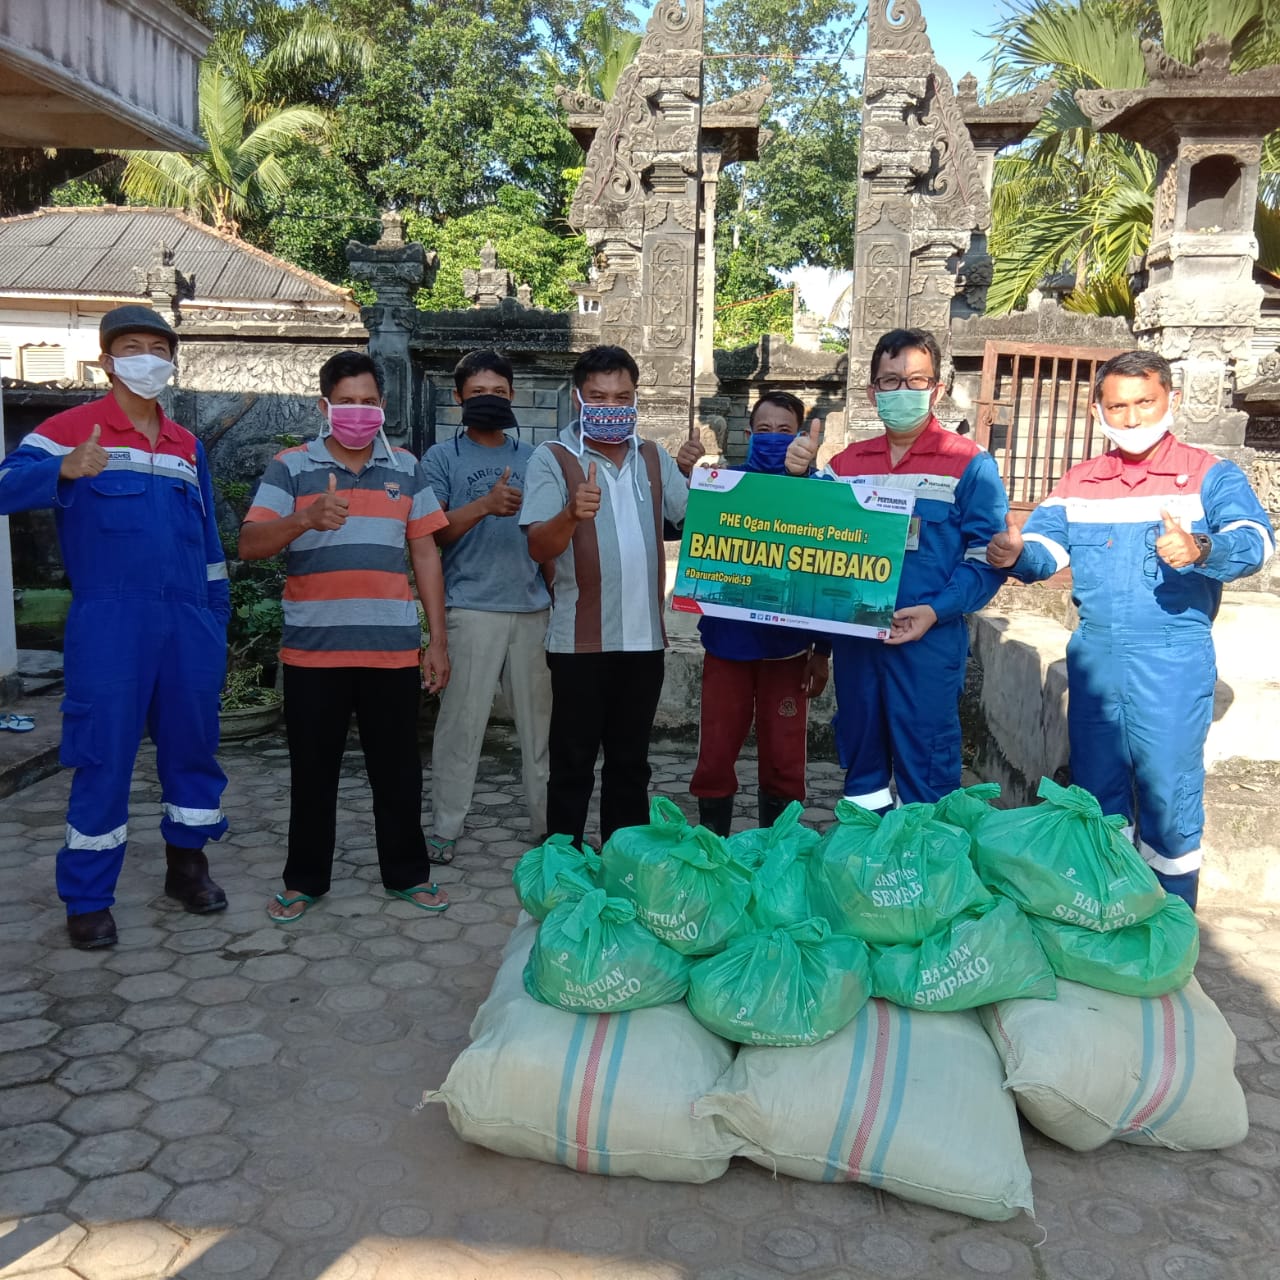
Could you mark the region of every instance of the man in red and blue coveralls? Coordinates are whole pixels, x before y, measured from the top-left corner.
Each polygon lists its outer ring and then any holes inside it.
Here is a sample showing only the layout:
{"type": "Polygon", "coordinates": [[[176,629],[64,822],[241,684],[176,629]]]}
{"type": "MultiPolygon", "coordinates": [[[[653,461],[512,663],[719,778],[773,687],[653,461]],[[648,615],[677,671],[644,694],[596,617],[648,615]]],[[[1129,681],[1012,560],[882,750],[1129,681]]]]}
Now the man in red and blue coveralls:
{"type": "Polygon", "coordinates": [[[65,690],[61,763],[74,768],[64,845],[57,856],[56,887],[67,908],[70,940],[79,948],[110,946],[118,940],[111,908],[126,846],[129,790],[134,761],[144,729],[156,743],[167,865],[165,892],[193,913],[225,909],[226,895],[210,878],[204,844],[223,835],[228,825],[220,807],[226,779],[216,760],[219,696],[224,674],[230,586],[215,517],[209,467],[200,441],[162,412],[156,399],[173,374],[178,335],[151,307],[129,304],[105,314],[100,325],[101,363],[113,386],[107,397],[50,417],[0,464],[0,515],[52,505],[72,594],[64,641],[65,690]]]}
{"type": "Polygon", "coordinates": [[[1274,550],[1273,527],[1244,475],[1235,464],[1177,439],[1170,433],[1178,400],[1167,360],[1149,351],[1131,351],[1114,357],[1096,370],[1093,410],[1100,429],[1115,448],[1071,468],[1019,531],[1012,522],[988,547],[988,562],[1025,582],[1041,580],[1070,564],[1080,623],[1067,646],[1068,724],[1072,780],[1093,793],[1107,814],[1121,814],[1136,827],[1137,847],[1167,890],[1196,907],[1203,826],[1204,745],[1212,719],[1216,668],[1211,629],[1224,584],[1257,571],[1274,550]]]}
{"type": "MultiPolygon", "coordinates": [[[[861,484],[910,490],[916,497],[890,633],[884,640],[834,635],[833,652],[837,706],[835,734],[846,799],[880,813],[892,806],[891,778],[901,803],[936,801],[961,783],[961,736],[958,703],[964,684],[969,643],[965,615],[983,607],[1001,586],[1002,576],[985,563],[986,544],[1002,529],[1009,504],[993,458],[972,441],[942,427],[932,411],[943,392],[940,351],[934,335],[918,328],[884,333],[873,352],[867,394],[885,428],[885,434],[850,445],[830,460],[826,474],[861,484]]],[[[785,462],[788,473],[805,475],[818,451],[817,426],[790,445],[785,462]]]]}

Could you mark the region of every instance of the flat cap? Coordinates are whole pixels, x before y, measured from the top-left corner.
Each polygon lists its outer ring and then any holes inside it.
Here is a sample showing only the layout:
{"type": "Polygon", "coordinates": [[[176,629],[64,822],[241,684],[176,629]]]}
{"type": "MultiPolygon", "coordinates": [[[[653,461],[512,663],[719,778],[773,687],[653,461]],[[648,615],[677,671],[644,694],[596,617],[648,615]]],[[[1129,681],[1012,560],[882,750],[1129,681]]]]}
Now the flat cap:
{"type": "Polygon", "coordinates": [[[100,347],[104,352],[108,351],[112,340],[123,333],[144,332],[158,334],[168,339],[171,352],[176,349],[179,339],[177,333],[161,315],[149,306],[138,304],[130,304],[115,308],[104,315],[100,324],[100,347]]]}

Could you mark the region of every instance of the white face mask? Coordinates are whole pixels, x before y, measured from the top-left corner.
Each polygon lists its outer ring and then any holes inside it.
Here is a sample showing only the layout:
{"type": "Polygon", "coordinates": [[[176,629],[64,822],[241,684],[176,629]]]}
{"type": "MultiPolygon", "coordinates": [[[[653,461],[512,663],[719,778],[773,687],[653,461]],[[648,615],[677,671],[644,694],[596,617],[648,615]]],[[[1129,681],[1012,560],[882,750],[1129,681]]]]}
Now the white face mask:
{"type": "Polygon", "coordinates": [[[144,399],[155,399],[177,372],[173,362],[151,354],[112,357],[112,370],[130,391],[144,399]]]}
{"type": "Polygon", "coordinates": [[[1158,422],[1150,426],[1119,429],[1110,426],[1098,415],[1099,426],[1104,437],[1125,454],[1132,456],[1139,456],[1144,454],[1163,438],[1173,427],[1173,410],[1171,406],[1158,422]]]}

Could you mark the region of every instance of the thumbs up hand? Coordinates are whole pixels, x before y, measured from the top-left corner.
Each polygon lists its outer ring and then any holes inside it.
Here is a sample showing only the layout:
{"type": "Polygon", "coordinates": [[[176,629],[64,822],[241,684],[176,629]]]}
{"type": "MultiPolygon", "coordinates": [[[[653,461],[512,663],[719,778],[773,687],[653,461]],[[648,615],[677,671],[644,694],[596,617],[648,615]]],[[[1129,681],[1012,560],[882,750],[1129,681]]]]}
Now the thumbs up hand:
{"type": "Polygon", "coordinates": [[[101,435],[101,425],[95,424],[88,438],[62,458],[59,470],[60,479],[71,480],[96,476],[106,468],[108,463],[108,455],[99,443],[101,435]]]}
{"type": "Polygon", "coordinates": [[[522,503],[522,491],[509,483],[511,475],[511,468],[507,467],[487,495],[486,503],[488,514],[503,517],[509,517],[518,513],[522,503]]]}
{"type": "Polygon", "coordinates": [[[1162,509],[1160,513],[1164,531],[1156,538],[1155,547],[1157,555],[1172,568],[1179,569],[1193,564],[1199,559],[1199,550],[1193,536],[1181,528],[1177,521],[1167,509],[1162,509]]]}
{"type": "Polygon", "coordinates": [[[815,465],[816,458],[821,441],[822,423],[815,417],[810,423],[807,432],[799,432],[787,449],[784,465],[787,472],[796,475],[808,475],[815,465]]]}
{"type": "Polygon", "coordinates": [[[1004,532],[996,534],[989,543],[986,549],[986,558],[989,565],[1002,569],[1010,569],[1020,556],[1024,544],[1022,534],[1014,514],[1011,510],[1006,515],[1005,521],[1006,527],[1004,532]]]}
{"type": "Polygon", "coordinates": [[[585,484],[579,485],[572,498],[569,507],[570,514],[575,522],[594,519],[599,509],[601,501],[601,490],[596,481],[596,463],[592,462],[588,466],[585,484]]]}
{"type": "Polygon", "coordinates": [[[705,451],[702,441],[700,430],[696,422],[691,421],[687,440],[683,442],[676,456],[677,467],[686,477],[690,476],[694,467],[704,455],[705,451]]]}
{"type": "Polygon", "coordinates": [[[346,494],[337,492],[337,480],[336,473],[330,471],[327,491],[319,496],[306,510],[309,526],[312,530],[323,531],[332,531],[341,528],[347,520],[349,505],[349,498],[346,494]]]}

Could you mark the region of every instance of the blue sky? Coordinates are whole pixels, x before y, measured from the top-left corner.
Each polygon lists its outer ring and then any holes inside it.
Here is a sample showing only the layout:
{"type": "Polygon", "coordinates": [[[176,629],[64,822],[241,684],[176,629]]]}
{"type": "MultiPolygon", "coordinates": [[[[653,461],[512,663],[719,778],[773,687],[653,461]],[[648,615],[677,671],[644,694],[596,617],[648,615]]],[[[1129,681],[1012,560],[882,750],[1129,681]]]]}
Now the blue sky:
{"type": "Polygon", "coordinates": [[[978,77],[980,87],[984,87],[989,68],[985,59],[991,47],[991,42],[974,32],[989,31],[1007,10],[1002,0],[919,0],[935,55],[952,77],[953,83],[970,70],[978,77]]]}

